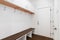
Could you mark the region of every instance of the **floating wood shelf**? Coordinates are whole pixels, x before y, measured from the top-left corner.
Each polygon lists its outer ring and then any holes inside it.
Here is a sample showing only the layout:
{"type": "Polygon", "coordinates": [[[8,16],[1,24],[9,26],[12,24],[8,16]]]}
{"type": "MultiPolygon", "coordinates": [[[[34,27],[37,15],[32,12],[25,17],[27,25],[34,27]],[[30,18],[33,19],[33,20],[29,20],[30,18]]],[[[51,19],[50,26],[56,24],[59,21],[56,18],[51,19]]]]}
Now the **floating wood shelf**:
{"type": "Polygon", "coordinates": [[[13,8],[19,10],[30,14],[34,14],[34,13],[28,10],[18,6],[9,2],[2,0],[0,0],[0,4],[2,4],[13,8]]]}

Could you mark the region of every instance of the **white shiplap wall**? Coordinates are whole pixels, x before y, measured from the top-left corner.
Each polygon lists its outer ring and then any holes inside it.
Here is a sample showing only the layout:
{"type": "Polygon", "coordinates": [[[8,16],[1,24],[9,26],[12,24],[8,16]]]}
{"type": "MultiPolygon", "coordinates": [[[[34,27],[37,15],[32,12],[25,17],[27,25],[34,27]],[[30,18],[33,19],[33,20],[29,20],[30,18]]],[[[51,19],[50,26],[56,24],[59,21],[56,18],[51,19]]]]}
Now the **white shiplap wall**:
{"type": "Polygon", "coordinates": [[[24,30],[32,27],[32,15],[18,10],[13,9],[13,8],[8,7],[1,4],[0,5],[0,39],[1,39],[14,34],[20,32],[24,30]]]}
{"type": "Polygon", "coordinates": [[[48,37],[52,37],[50,35],[50,15],[51,17],[50,12],[50,4],[51,6],[50,1],[52,0],[30,0],[30,2],[34,5],[36,9],[36,13],[35,14],[37,15],[34,15],[34,20],[33,18],[34,21],[32,22],[34,22],[35,34],[44,36],[48,37]]]}

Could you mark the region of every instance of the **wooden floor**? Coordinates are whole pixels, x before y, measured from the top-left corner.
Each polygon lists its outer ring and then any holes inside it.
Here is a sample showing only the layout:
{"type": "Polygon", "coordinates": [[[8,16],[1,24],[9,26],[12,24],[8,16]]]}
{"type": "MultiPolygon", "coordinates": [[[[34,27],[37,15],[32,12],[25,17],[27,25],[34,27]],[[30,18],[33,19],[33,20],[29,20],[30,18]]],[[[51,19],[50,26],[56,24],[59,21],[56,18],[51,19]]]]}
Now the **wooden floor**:
{"type": "Polygon", "coordinates": [[[26,40],[53,40],[51,39],[46,37],[34,35],[33,36],[32,38],[27,37],[28,39],[26,40]]]}

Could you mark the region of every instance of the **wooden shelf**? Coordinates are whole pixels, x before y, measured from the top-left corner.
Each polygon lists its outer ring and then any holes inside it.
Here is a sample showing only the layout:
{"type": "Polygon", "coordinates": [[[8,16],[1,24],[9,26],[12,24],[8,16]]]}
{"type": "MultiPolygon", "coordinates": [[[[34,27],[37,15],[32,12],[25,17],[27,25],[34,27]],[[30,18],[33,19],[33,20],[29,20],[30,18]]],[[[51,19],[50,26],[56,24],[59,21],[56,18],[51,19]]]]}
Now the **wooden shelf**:
{"type": "Polygon", "coordinates": [[[9,2],[2,0],[0,0],[0,4],[2,4],[13,8],[19,10],[30,14],[34,14],[34,13],[28,10],[18,6],[9,2]]]}

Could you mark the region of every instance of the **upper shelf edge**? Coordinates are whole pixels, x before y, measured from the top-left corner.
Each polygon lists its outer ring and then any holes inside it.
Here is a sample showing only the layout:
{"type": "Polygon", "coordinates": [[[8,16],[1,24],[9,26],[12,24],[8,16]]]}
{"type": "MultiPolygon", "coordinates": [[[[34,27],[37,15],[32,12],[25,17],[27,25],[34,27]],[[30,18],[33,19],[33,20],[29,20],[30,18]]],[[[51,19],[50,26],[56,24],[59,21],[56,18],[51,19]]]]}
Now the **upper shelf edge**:
{"type": "Polygon", "coordinates": [[[16,5],[3,0],[0,0],[0,4],[1,4],[11,7],[15,9],[17,9],[24,12],[31,14],[35,14],[34,13],[28,10],[23,8],[16,5]]]}

